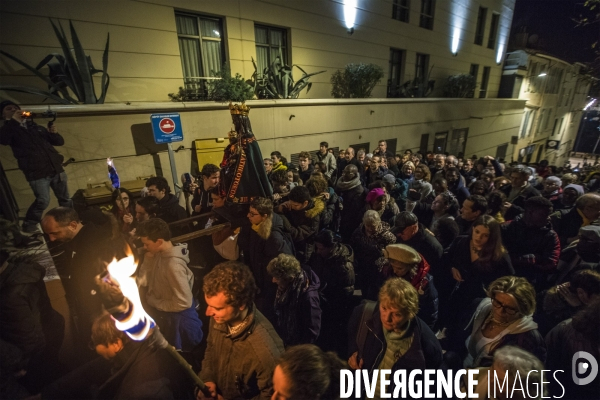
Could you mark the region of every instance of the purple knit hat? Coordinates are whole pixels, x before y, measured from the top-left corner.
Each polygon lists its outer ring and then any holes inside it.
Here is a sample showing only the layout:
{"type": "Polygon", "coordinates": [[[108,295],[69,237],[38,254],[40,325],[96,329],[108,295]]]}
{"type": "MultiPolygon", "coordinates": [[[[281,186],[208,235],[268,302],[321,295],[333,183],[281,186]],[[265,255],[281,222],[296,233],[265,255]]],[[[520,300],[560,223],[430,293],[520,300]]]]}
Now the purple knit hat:
{"type": "Polygon", "coordinates": [[[381,188],[374,188],[376,189],[372,189],[368,194],[366,198],[366,202],[369,203],[378,198],[385,195],[385,191],[381,188]]]}

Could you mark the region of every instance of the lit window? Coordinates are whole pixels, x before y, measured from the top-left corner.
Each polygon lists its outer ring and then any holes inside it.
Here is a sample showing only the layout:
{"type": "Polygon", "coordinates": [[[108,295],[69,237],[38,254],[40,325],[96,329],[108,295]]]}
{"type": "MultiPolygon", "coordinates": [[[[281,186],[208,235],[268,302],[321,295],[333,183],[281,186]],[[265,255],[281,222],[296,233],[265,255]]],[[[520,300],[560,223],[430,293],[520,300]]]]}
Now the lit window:
{"type": "Polygon", "coordinates": [[[221,19],[194,15],[175,13],[180,54],[184,79],[184,85],[188,93],[195,93],[195,96],[202,97],[206,91],[206,78],[214,76],[216,72],[220,71],[225,58],[224,44],[222,38],[222,23],[221,19]]]}

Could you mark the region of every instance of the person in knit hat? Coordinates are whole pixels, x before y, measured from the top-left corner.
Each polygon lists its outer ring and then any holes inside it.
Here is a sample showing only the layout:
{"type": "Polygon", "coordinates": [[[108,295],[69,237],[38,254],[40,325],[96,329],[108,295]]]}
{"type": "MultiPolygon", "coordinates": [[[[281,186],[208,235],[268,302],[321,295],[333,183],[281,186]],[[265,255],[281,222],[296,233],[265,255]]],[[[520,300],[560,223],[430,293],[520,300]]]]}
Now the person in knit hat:
{"type": "Polygon", "coordinates": [[[407,245],[399,243],[386,246],[383,252],[383,260],[379,261],[382,266],[382,275],[385,280],[394,277],[399,277],[409,282],[416,289],[419,296],[419,303],[420,307],[417,316],[423,320],[432,330],[438,318],[438,293],[433,283],[433,277],[429,274],[430,267],[426,260],[413,248],[407,245]]]}
{"type": "Polygon", "coordinates": [[[576,200],[585,193],[583,186],[576,184],[567,184],[563,189],[563,196],[561,200],[561,204],[558,209],[562,210],[564,209],[569,210],[574,207],[576,200]]]}
{"type": "Polygon", "coordinates": [[[58,133],[56,125],[52,124],[48,129],[38,125],[29,118],[24,117],[24,113],[16,103],[7,100],[0,103],[0,108],[4,122],[0,130],[0,144],[10,146],[19,166],[33,191],[35,200],[28,210],[21,230],[28,233],[39,232],[38,225],[41,221],[43,213],[50,203],[50,187],[58,200],[60,206],[72,207],[72,202],[69,195],[67,184],[67,176],[62,166],[64,157],[53,147],[64,145],[64,138],[58,133]]]}
{"type": "Polygon", "coordinates": [[[373,189],[367,194],[366,199],[365,212],[369,210],[377,211],[382,221],[389,222],[393,220],[393,219],[400,211],[394,199],[386,192],[384,188],[378,187],[373,189]]]}
{"type": "Polygon", "coordinates": [[[548,176],[543,183],[543,187],[542,196],[546,198],[551,201],[555,210],[560,209],[562,204],[563,190],[561,187],[561,179],[555,176],[548,176]]]}

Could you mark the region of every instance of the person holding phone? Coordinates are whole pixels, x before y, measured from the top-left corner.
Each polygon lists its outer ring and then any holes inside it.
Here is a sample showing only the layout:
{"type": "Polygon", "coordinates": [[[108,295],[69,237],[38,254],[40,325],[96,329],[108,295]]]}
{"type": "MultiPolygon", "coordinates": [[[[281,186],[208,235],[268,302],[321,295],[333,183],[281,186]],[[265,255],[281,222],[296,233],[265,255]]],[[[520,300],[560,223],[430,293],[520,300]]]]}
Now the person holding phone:
{"type": "Polygon", "coordinates": [[[23,232],[34,233],[39,232],[38,226],[41,221],[43,213],[50,203],[50,188],[52,188],[60,206],[72,208],[73,204],[69,194],[67,183],[67,176],[62,165],[64,158],[53,146],[64,146],[65,140],[58,132],[56,125],[50,123],[47,129],[33,122],[26,111],[21,110],[20,106],[9,100],[0,103],[0,108],[4,122],[0,130],[0,144],[10,146],[19,168],[24,174],[36,198],[27,211],[22,227],[23,232]]]}

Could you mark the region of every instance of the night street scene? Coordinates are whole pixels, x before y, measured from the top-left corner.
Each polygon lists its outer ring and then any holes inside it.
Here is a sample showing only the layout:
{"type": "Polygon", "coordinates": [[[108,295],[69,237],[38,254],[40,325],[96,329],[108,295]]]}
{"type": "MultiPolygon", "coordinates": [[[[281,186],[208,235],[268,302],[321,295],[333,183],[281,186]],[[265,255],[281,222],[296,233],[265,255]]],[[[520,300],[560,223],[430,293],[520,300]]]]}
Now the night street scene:
{"type": "Polygon", "coordinates": [[[101,399],[219,400],[450,399],[600,399],[600,0],[0,0],[0,302],[0,400],[101,399]]]}

